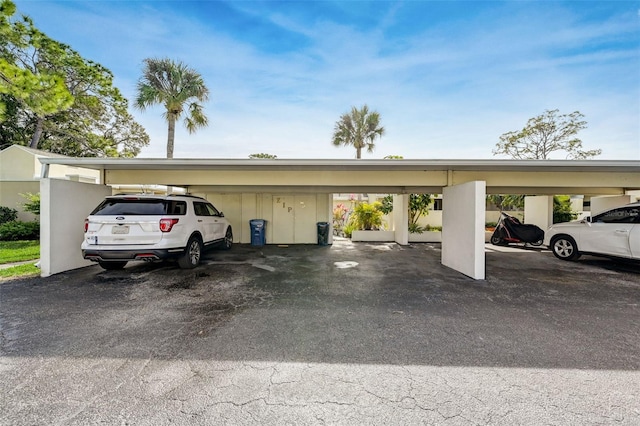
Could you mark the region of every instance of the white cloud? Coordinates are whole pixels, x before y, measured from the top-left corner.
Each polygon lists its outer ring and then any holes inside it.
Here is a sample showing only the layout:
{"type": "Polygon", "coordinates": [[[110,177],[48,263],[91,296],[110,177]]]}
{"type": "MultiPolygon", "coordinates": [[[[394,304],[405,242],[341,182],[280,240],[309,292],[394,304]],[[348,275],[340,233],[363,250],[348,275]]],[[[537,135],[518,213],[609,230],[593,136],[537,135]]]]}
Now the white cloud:
{"type": "MultiPolygon", "coordinates": [[[[211,90],[211,101],[205,106],[212,125],[191,136],[180,126],[177,131],[175,157],[245,157],[254,152],[269,152],[281,158],[352,158],[352,150],[334,147],[329,143],[335,120],[352,106],[365,103],[380,112],[387,132],[373,155],[365,154],[365,158],[377,158],[398,153],[408,158],[489,158],[501,133],[522,128],[528,119],[548,109],[584,112],[590,127],[580,135],[588,148],[603,148],[603,158],[640,158],[640,90],[637,18],[623,12],[609,19],[587,21],[581,14],[558,3],[508,3],[446,20],[424,19],[424,27],[397,38],[392,31],[405,20],[406,9],[426,5],[407,3],[401,6],[382,3],[378,25],[360,27],[337,20],[287,13],[286,7],[270,8],[270,4],[232,3],[232,8],[303,40],[297,49],[269,50],[268,44],[253,43],[250,36],[232,32],[211,14],[205,18],[180,12],[180,3],[60,2],[18,2],[19,9],[29,9],[39,27],[114,71],[117,84],[129,99],[133,98],[143,58],[161,55],[182,60],[201,72],[211,90]]],[[[151,135],[152,143],[141,155],[164,157],[167,130],[159,109],[132,113],[151,135]]]]}

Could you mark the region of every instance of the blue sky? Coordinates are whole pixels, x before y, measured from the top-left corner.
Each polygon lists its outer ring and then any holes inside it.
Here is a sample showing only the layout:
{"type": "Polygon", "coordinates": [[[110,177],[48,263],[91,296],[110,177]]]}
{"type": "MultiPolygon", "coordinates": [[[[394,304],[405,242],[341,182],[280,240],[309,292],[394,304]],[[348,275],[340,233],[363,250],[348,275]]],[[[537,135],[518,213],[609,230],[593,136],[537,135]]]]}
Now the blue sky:
{"type": "MultiPolygon", "coordinates": [[[[586,149],[602,148],[600,159],[640,159],[640,1],[504,1],[336,1],[76,1],[16,0],[19,13],[31,16],[42,31],[113,71],[116,86],[132,101],[145,57],[167,57],[184,62],[201,73],[212,94],[204,108],[211,125],[191,135],[180,125],[176,131],[175,158],[246,158],[250,153],[267,152],[282,158],[354,158],[355,150],[331,146],[332,129],[339,116],[354,106],[367,105],[380,113],[387,134],[377,142],[374,154],[363,153],[363,158],[382,158],[387,155],[402,155],[406,158],[490,158],[501,133],[521,129],[528,119],[553,108],[563,113],[582,111],[589,126],[579,134],[586,149]]],[[[143,111],[130,110],[151,136],[151,143],[139,157],[165,157],[167,128],[159,107],[143,111]]]]}

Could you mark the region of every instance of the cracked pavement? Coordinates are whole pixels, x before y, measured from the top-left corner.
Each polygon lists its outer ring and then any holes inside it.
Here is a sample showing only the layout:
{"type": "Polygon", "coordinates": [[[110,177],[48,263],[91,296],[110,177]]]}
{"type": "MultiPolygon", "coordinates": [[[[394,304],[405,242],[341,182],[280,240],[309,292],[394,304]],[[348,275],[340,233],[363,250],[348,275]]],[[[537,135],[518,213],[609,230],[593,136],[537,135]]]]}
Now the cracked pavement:
{"type": "Polygon", "coordinates": [[[640,269],[637,263],[619,262],[585,256],[575,263],[560,262],[547,251],[487,247],[487,280],[477,282],[440,265],[439,244],[372,244],[338,241],[332,246],[255,247],[238,245],[228,252],[208,252],[201,267],[186,272],[171,264],[133,264],[121,271],[103,271],[95,266],[49,277],[0,282],[0,425],[79,425],[94,424],[143,425],[251,425],[322,424],[567,425],[640,425],[640,269]]]}

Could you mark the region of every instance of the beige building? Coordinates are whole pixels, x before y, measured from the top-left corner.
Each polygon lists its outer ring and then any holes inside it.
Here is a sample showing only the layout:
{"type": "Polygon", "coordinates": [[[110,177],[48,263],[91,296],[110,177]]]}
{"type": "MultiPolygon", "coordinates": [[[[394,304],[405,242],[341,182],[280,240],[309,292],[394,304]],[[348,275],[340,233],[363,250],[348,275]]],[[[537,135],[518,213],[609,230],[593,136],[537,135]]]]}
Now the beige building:
{"type": "MultiPolygon", "coordinates": [[[[40,192],[40,181],[42,170],[40,159],[45,157],[56,158],[69,158],[65,156],[44,151],[37,150],[18,145],[13,145],[0,152],[0,205],[18,210],[18,219],[24,221],[30,221],[35,219],[34,215],[23,211],[22,204],[27,200],[19,194],[40,192]]],[[[71,180],[84,183],[100,183],[100,171],[65,165],[53,165],[49,170],[48,178],[71,180]]]]}

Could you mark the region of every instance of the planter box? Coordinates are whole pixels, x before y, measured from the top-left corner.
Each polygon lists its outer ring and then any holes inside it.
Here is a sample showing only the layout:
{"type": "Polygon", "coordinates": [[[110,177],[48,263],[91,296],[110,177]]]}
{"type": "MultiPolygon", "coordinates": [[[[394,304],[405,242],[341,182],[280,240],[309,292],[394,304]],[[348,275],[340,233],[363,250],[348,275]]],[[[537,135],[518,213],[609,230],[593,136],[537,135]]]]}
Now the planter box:
{"type": "Polygon", "coordinates": [[[353,231],[352,234],[351,240],[355,242],[361,241],[364,242],[395,242],[395,231],[353,231]]]}
{"type": "Polygon", "coordinates": [[[442,242],[442,233],[439,231],[426,231],[420,234],[416,233],[410,233],[408,240],[410,242],[442,242]]]}
{"type": "MultiPolygon", "coordinates": [[[[442,236],[441,232],[427,231],[420,234],[409,234],[409,242],[442,242],[442,236]]],[[[490,242],[490,239],[494,231],[485,231],[485,241],[486,243],[490,242]]]]}
{"type": "MultiPolygon", "coordinates": [[[[355,242],[395,242],[395,235],[394,231],[353,231],[351,240],[355,242]]],[[[426,231],[421,234],[409,234],[408,242],[442,242],[442,233],[438,231],[426,231]]],[[[485,231],[485,242],[489,243],[493,231],[485,231]]]]}

